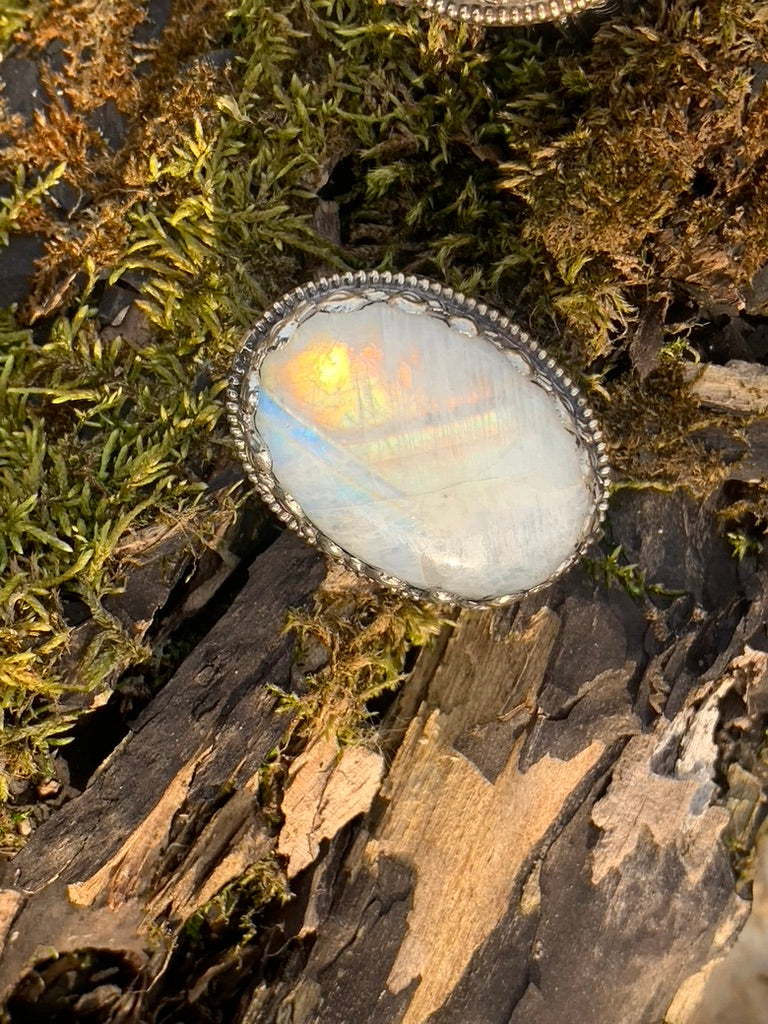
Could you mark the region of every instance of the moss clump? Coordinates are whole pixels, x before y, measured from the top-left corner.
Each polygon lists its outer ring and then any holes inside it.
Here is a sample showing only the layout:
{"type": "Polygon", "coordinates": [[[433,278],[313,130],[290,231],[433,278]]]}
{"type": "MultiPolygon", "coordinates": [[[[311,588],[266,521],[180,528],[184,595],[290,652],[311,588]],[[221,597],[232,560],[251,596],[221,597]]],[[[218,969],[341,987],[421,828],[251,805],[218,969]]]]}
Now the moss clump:
{"type": "Polygon", "coordinates": [[[766,57],[765,7],[743,0],[678,3],[642,6],[632,23],[603,26],[587,54],[551,55],[538,63],[539,91],[522,106],[509,102],[502,114],[514,159],[502,165],[503,187],[526,204],[522,233],[553,269],[552,287],[545,298],[578,332],[598,330],[586,353],[608,352],[615,343],[616,328],[625,327],[641,304],[661,300],[666,308],[685,297],[694,316],[722,307],[744,308],[754,274],[765,264],[768,249],[766,195],[768,101],[760,70],[766,57]]]}
{"type": "Polygon", "coordinates": [[[435,611],[403,599],[377,594],[346,571],[338,570],[330,574],[316,594],[311,612],[290,612],[287,627],[297,638],[299,666],[308,669],[302,693],[280,693],[283,708],[292,712],[292,729],[301,735],[326,733],[335,736],[341,744],[361,741],[370,730],[372,703],[402,681],[406,654],[411,648],[425,646],[437,635],[445,621],[435,611]]]}
{"type": "Polygon", "coordinates": [[[285,875],[274,857],[268,857],[254,863],[237,879],[225,887],[211,900],[192,915],[185,923],[180,937],[182,945],[193,947],[204,946],[210,954],[210,946],[220,944],[232,957],[234,966],[245,947],[257,935],[255,920],[260,911],[271,901],[286,902],[291,896],[285,875]]]}
{"type": "Polygon", "coordinates": [[[43,13],[47,5],[46,0],[3,0],[0,4],[0,50],[5,50],[10,43],[20,37],[24,31],[32,28],[43,13]]]}

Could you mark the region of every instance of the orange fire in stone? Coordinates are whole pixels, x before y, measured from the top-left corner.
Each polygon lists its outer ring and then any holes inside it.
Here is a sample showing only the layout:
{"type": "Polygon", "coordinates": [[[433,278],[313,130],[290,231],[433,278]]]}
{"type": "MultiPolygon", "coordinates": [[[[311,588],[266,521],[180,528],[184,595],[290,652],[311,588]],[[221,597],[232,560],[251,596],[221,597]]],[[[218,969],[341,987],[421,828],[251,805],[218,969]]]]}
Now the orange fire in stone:
{"type": "Polygon", "coordinates": [[[381,347],[374,341],[357,350],[325,333],[320,333],[307,345],[281,364],[274,376],[267,371],[264,382],[271,389],[287,396],[295,412],[311,413],[313,422],[326,429],[353,429],[365,423],[372,426],[402,412],[404,395],[413,385],[413,367],[406,362],[400,363],[396,388],[387,378],[381,347]]]}

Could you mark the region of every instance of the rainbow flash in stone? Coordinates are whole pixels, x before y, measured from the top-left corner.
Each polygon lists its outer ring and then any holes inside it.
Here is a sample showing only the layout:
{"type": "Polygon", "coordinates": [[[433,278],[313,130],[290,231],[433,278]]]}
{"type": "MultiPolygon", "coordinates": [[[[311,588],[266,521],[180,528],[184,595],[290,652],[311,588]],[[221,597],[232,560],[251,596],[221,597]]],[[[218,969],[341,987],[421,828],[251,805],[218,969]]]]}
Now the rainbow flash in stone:
{"type": "Polygon", "coordinates": [[[424,279],[360,273],[295,290],[278,303],[253,330],[236,362],[228,403],[233,432],[250,475],[273,509],[287,522],[332,555],[381,582],[419,596],[474,605],[501,603],[554,577],[576,558],[596,529],[604,508],[606,461],[593,418],[574,387],[535,344],[497,313],[424,279]]]}

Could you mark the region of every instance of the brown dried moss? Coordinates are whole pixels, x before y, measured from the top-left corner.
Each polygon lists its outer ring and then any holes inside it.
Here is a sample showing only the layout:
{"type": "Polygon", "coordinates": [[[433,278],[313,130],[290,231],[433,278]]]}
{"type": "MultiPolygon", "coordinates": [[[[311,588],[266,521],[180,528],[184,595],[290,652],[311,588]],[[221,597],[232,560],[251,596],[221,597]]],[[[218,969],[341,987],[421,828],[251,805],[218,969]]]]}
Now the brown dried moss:
{"type": "Polygon", "coordinates": [[[544,89],[537,108],[518,119],[514,103],[507,105],[507,137],[515,158],[502,166],[503,187],[526,204],[522,235],[550,259],[557,275],[549,299],[579,331],[584,319],[573,316],[574,294],[598,300],[602,289],[616,289],[622,300],[613,311],[605,304],[605,321],[590,347],[595,354],[610,351],[612,329],[623,326],[642,303],[686,295],[703,316],[723,308],[736,312],[748,303],[752,278],[768,259],[768,95],[763,82],[768,52],[767,5],[741,1],[708,0],[696,5],[678,0],[656,11],[644,4],[629,24],[604,25],[588,53],[542,61],[544,89]],[[568,116],[536,118],[536,112],[555,105],[568,116]]]}
{"type": "Polygon", "coordinates": [[[158,40],[150,44],[133,44],[131,35],[146,17],[146,5],[137,0],[75,0],[56,0],[35,27],[15,36],[30,58],[38,60],[46,101],[27,126],[18,116],[0,118],[0,129],[9,141],[0,154],[0,177],[12,178],[18,165],[24,165],[28,177],[45,174],[62,159],[66,160],[62,180],[76,192],[88,197],[87,210],[75,218],[61,218],[52,207],[29,206],[22,210],[16,229],[48,236],[46,250],[26,314],[31,319],[51,314],[75,294],[69,287],[78,271],[89,265],[98,273],[113,266],[126,249],[129,229],[125,213],[148,195],[148,154],[169,155],[182,134],[202,118],[212,124],[216,116],[215,98],[222,90],[225,74],[206,64],[179,76],[183,62],[211,46],[225,32],[228,3],[191,0],[174,4],[172,19],[158,40]],[[111,103],[125,118],[125,142],[115,154],[87,117],[106,103],[111,103]],[[53,43],[55,54],[64,43],[55,69],[49,55],[53,43]]]}

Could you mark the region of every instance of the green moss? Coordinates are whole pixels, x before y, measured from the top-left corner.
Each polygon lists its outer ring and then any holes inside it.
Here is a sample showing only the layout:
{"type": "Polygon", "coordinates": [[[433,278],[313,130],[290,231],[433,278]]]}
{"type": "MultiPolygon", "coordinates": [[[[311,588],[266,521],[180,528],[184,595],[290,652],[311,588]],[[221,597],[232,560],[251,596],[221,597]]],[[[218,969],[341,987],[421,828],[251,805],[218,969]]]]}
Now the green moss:
{"type": "Polygon", "coordinates": [[[733,557],[740,563],[747,557],[761,555],[764,547],[762,543],[747,535],[745,531],[741,530],[740,531],[728,532],[726,538],[729,544],[733,557]]]}
{"type": "Polygon", "coordinates": [[[257,917],[266,905],[273,901],[285,902],[291,898],[285,875],[274,857],[267,857],[251,865],[243,875],[225,887],[211,900],[197,911],[185,922],[180,938],[180,945],[194,947],[204,946],[208,949],[218,942],[229,951],[227,955],[237,961],[238,954],[256,935],[257,917]]]}
{"type": "Polygon", "coordinates": [[[405,657],[410,648],[426,646],[446,622],[437,612],[413,602],[375,592],[346,572],[338,571],[329,576],[317,592],[311,612],[290,612],[287,627],[296,637],[299,667],[319,665],[306,673],[304,691],[298,694],[279,691],[283,709],[291,711],[292,729],[303,735],[325,733],[336,737],[340,744],[358,742],[370,732],[370,704],[387,691],[396,688],[403,678],[405,657]]]}
{"type": "Polygon", "coordinates": [[[19,38],[22,33],[35,25],[42,15],[47,5],[46,0],[1,0],[0,5],[0,50],[5,50],[11,42],[19,38]]]}
{"type": "Polygon", "coordinates": [[[685,592],[671,590],[659,584],[647,581],[645,572],[637,563],[628,563],[623,556],[622,546],[618,545],[608,554],[599,558],[585,558],[582,563],[593,578],[608,587],[615,585],[623,589],[634,599],[642,599],[646,597],[659,598],[675,598],[685,592]]]}

